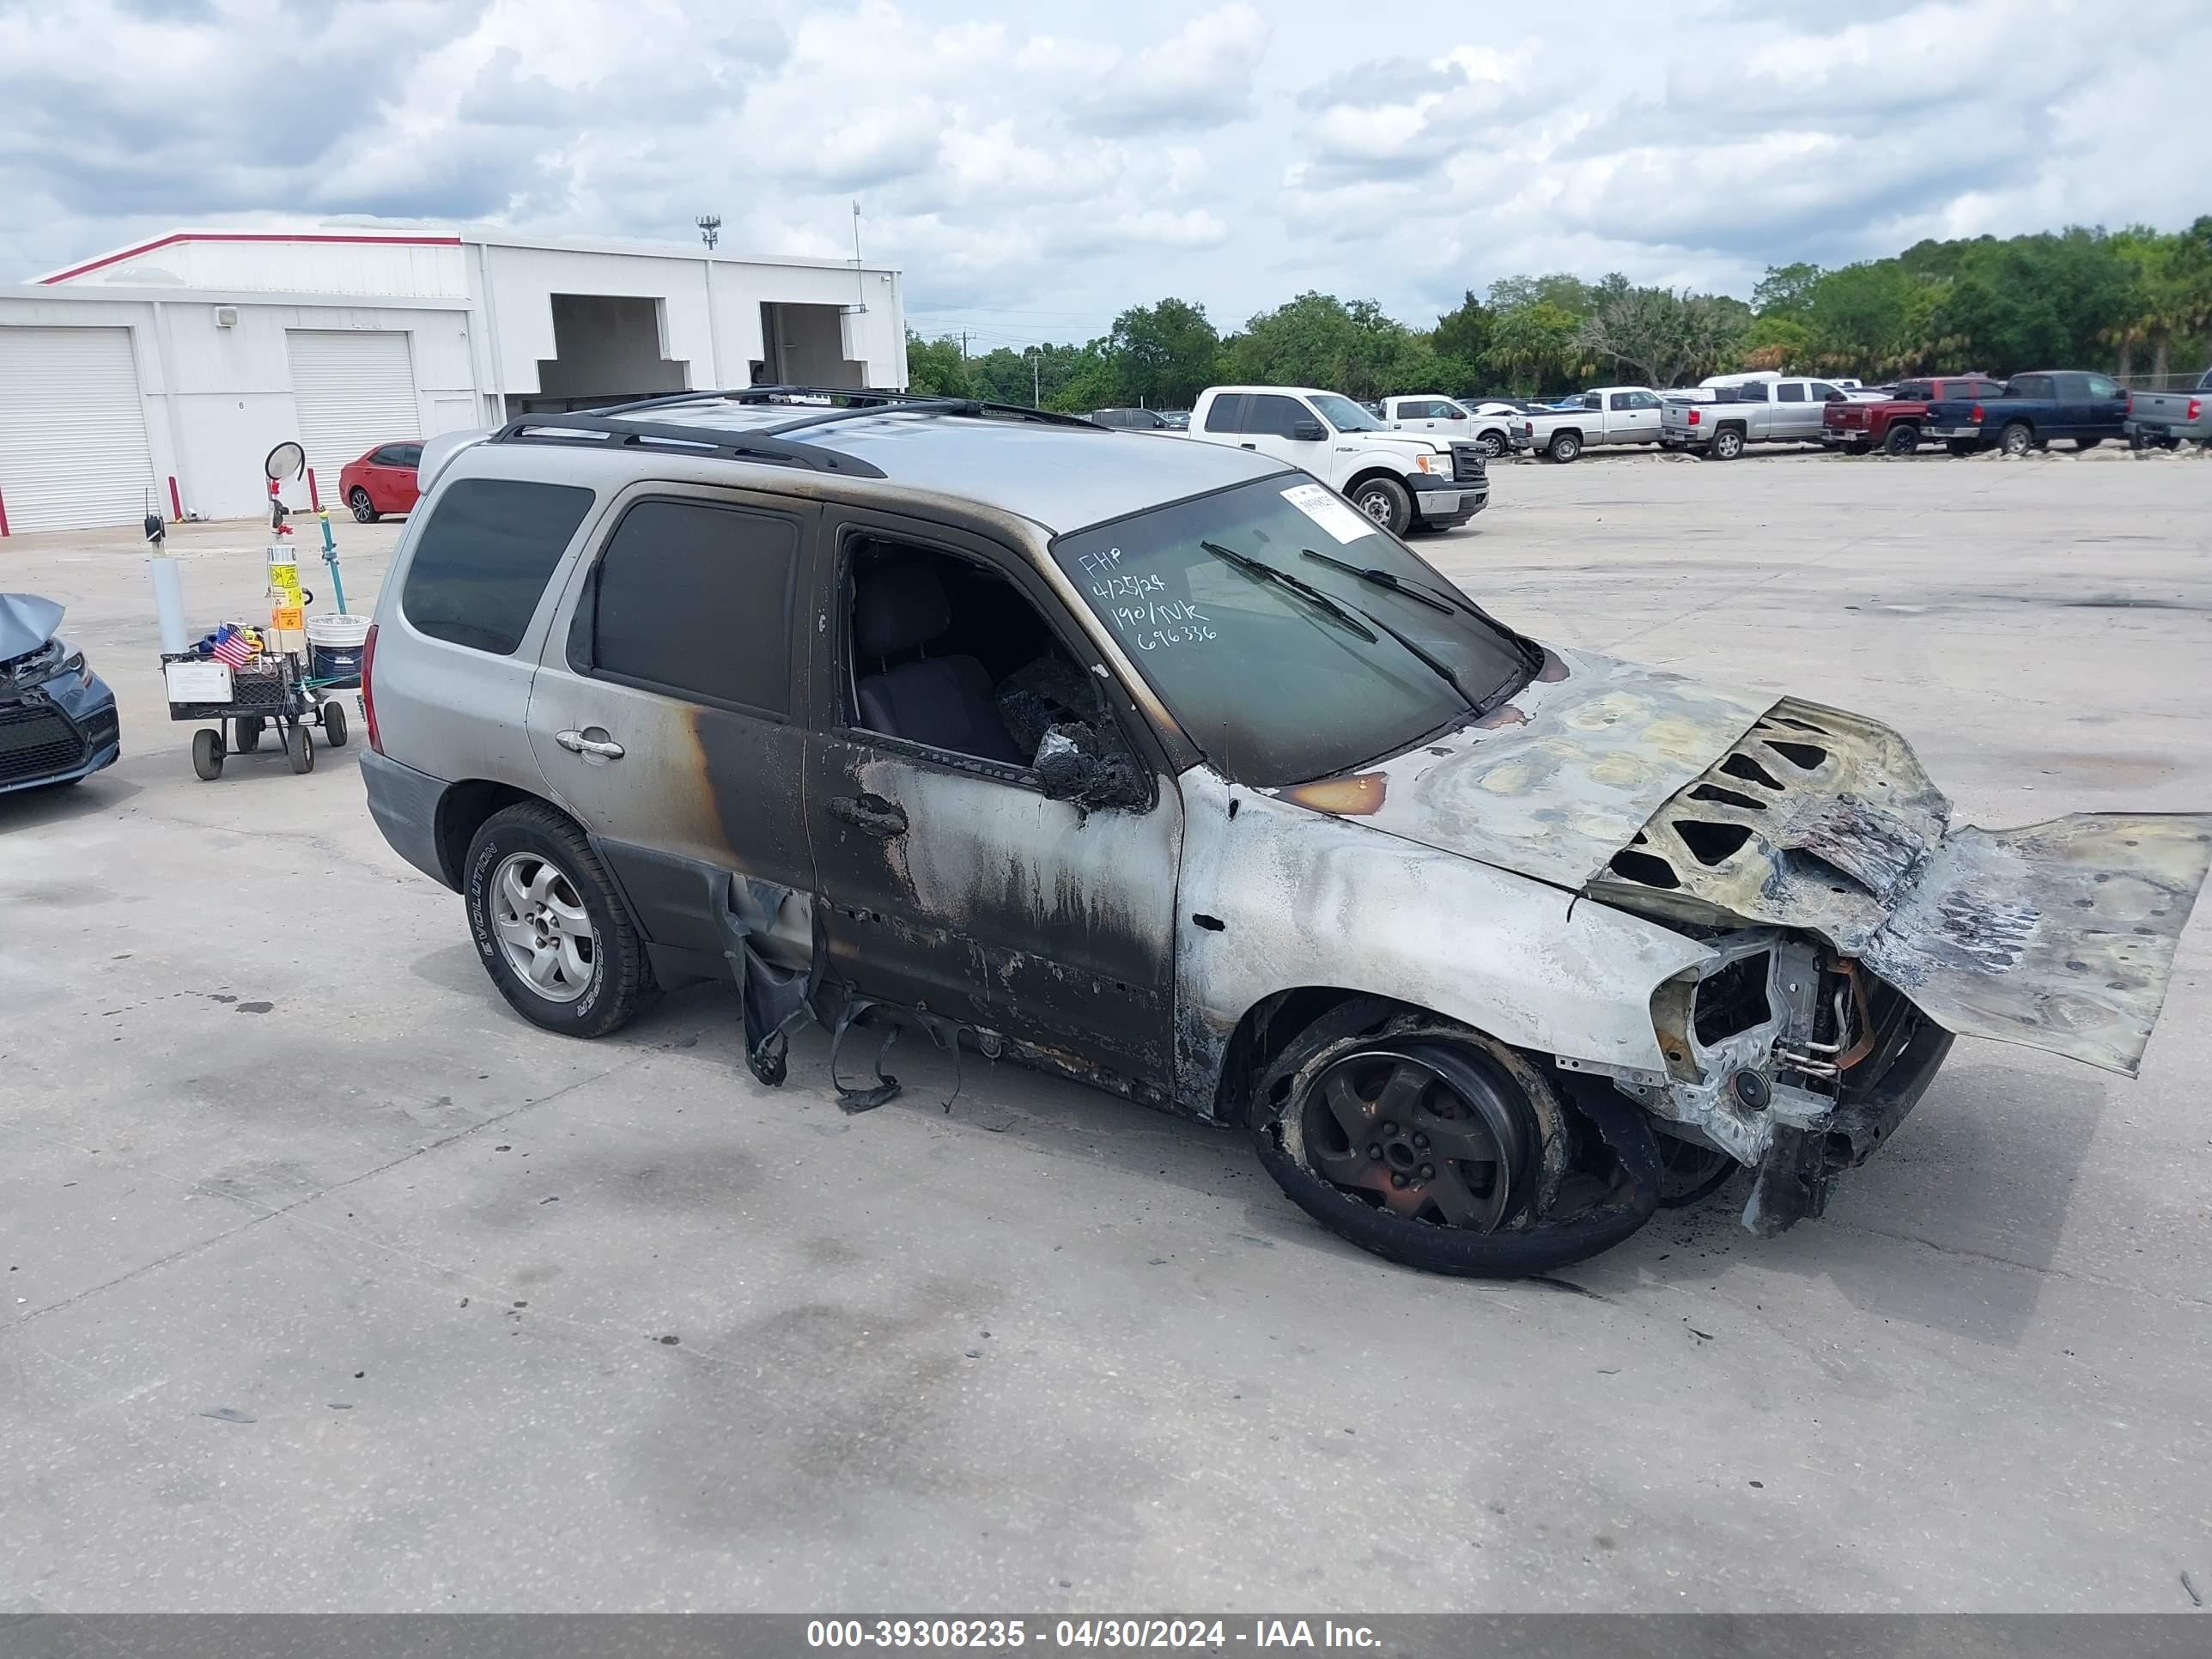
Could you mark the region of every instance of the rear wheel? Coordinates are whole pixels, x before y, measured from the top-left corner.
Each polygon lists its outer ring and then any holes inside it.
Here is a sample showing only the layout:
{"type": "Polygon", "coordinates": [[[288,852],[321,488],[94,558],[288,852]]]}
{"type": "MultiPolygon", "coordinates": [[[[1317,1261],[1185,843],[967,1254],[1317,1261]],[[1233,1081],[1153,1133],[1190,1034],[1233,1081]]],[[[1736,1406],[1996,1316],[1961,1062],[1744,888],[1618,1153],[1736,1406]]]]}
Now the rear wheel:
{"type": "Polygon", "coordinates": [[[1964,458],[1975,453],[1978,447],[1974,440],[1953,439],[1946,441],[1945,446],[1947,453],[1954,458],[1964,458]]]}
{"type": "Polygon", "coordinates": [[[1882,445],[1886,453],[1893,456],[1910,455],[1917,451],[1920,440],[1920,429],[1911,423],[1899,423],[1890,427],[1882,445]]]}
{"type": "Polygon", "coordinates": [[[1846,453],[1854,456],[1863,456],[1871,452],[1874,447],[1873,441],[1869,439],[1856,439],[1848,441],[1845,446],[1846,453]]]}
{"type": "Polygon", "coordinates": [[[192,765],[196,774],[202,781],[215,781],[222,775],[225,756],[225,748],[222,733],[213,728],[203,728],[194,732],[191,744],[192,765]]]}
{"type": "Polygon", "coordinates": [[[588,842],[573,821],[543,802],[526,802],[495,813],[477,832],[465,865],[464,894],[471,933],[485,968],[511,1006],[533,1023],[555,1032],[584,1037],[605,1036],[628,1024],[657,994],[659,988],[635,926],[588,842]]]}
{"type": "Polygon", "coordinates": [[[1583,447],[1582,440],[1574,433],[1562,432],[1553,436],[1547,450],[1547,457],[1555,463],[1568,464],[1577,459],[1583,447]]]}
{"type": "Polygon", "coordinates": [[[1413,517],[1413,501],[1407,489],[1395,480],[1386,477],[1376,477],[1359,483],[1350,495],[1354,507],[1395,536],[1404,534],[1413,517]]]}
{"type": "Polygon", "coordinates": [[[2102,436],[2086,436],[2075,440],[2077,452],[2085,452],[2097,447],[2103,441],[2102,436]]]}
{"type": "Polygon", "coordinates": [[[303,724],[293,724],[285,732],[284,744],[289,768],[295,775],[303,775],[313,771],[314,762],[314,748],[311,734],[303,724]]]}
{"type": "Polygon", "coordinates": [[[1261,1076],[1249,1117],[1258,1156],[1286,1194],[1312,1217],[1362,1248],[1412,1267],[1466,1276],[1511,1277],[1547,1271],[1592,1255],[1632,1235],[1656,1211],[1660,1195],[1660,1154],[1646,1115],[1609,1091],[1595,1091],[1584,1109],[1569,1103],[1526,1056],[1461,1025],[1374,1000],[1362,999],[1330,1012],[1300,1035],[1261,1076]]]}
{"type": "Polygon", "coordinates": [[[368,524],[377,522],[380,516],[366,489],[357,485],[349,493],[348,501],[353,515],[359,523],[368,524]]]}
{"type": "Polygon", "coordinates": [[[1722,460],[1732,460],[1738,458],[1743,453],[1746,445],[1745,436],[1741,430],[1732,428],[1725,428],[1717,432],[1712,441],[1711,452],[1714,458],[1722,460]]]}
{"type": "Polygon", "coordinates": [[[324,702],[320,710],[321,723],[326,742],[333,748],[344,747],[348,736],[347,717],[341,704],[336,699],[324,702]]]}
{"type": "Polygon", "coordinates": [[[2005,426],[2000,439],[1999,447],[2002,453],[2009,458],[2022,458],[2035,446],[2033,430],[2026,422],[2014,422],[2005,426]]]}
{"type": "Polygon", "coordinates": [[[252,753],[258,750],[261,742],[265,723],[263,717],[256,715],[238,717],[235,722],[236,747],[240,752],[252,753]]]}

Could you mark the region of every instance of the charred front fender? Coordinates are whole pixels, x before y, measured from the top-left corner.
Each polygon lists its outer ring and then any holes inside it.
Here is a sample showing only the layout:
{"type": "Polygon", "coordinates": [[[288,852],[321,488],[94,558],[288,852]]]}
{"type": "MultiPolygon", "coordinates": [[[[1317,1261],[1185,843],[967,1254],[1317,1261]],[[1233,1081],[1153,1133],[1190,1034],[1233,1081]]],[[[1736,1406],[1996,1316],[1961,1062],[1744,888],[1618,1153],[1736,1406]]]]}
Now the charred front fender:
{"type": "Polygon", "coordinates": [[[1246,1012],[1273,994],[1318,984],[1383,996],[1462,1021],[1504,1042],[1539,1053],[1647,1073],[1664,1070],[1650,1010],[1656,988],[1710,957],[1706,947],[1679,933],[1532,879],[1229,783],[1203,765],[1182,775],[1186,840],[1176,907],[1176,1093],[1188,1103],[1210,1102],[1230,1039],[1246,1012]]]}

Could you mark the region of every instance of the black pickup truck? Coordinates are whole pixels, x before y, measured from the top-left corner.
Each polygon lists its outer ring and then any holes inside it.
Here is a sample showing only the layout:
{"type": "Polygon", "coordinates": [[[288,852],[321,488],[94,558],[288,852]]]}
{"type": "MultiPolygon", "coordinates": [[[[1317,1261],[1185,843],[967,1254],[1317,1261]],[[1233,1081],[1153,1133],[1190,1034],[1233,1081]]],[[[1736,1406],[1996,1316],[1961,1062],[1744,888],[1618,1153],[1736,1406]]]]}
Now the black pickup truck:
{"type": "Polygon", "coordinates": [[[1939,399],[1929,404],[1925,428],[1928,439],[1944,442],[1950,453],[1960,455],[1994,447],[2014,457],[2045,447],[2053,440],[2072,440],[2081,450],[2123,435],[2128,409],[2128,395],[2112,378],[2102,374],[2081,371],[2037,371],[2014,375],[1996,397],[1939,399]]]}

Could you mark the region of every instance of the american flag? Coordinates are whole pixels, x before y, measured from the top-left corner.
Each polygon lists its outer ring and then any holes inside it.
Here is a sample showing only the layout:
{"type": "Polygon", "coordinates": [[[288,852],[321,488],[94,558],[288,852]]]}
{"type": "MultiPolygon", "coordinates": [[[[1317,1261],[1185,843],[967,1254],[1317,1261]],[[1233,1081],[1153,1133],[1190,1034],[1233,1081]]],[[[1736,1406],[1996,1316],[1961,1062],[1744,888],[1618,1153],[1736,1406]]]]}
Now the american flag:
{"type": "Polygon", "coordinates": [[[234,624],[224,623],[218,630],[210,649],[211,657],[226,664],[234,670],[241,669],[260,653],[258,640],[234,624]]]}

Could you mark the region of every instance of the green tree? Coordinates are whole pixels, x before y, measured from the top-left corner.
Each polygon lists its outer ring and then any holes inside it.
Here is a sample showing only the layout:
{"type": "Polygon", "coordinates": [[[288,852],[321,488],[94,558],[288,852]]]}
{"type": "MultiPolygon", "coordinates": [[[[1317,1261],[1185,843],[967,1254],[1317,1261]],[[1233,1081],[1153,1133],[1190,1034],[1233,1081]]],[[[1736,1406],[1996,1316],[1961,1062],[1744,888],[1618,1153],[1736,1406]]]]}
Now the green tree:
{"type": "Polygon", "coordinates": [[[1710,373],[1734,356],[1748,314],[1741,302],[1658,288],[1636,288],[1608,280],[1600,289],[1594,311],[1577,326],[1574,343],[1584,351],[1611,361],[1646,385],[1662,388],[1710,373]]]}
{"type": "Polygon", "coordinates": [[[1435,352],[1425,337],[1388,316],[1370,300],[1344,302],[1334,296],[1309,291],[1279,307],[1252,317],[1243,331],[1225,343],[1224,356],[1231,378],[1253,383],[1304,385],[1334,390],[1358,400],[1436,388],[1423,382],[1440,372],[1435,352]]]}
{"type": "Polygon", "coordinates": [[[1123,404],[1169,409],[1190,406],[1199,392],[1212,382],[1220,345],[1219,336],[1201,307],[1170,297],[1150,307],[1131,307],[1116,318],[1106,345],[1123,404]]]}
{"type": "Polygon", "coordinates": [[[1517,393],[1534,394],[1563,376],[1571,376],[1581,362],[1575,346],[1579,318],[1549,301],[1538,300],[1502,309],[1494,319],[1488,362],[1517,393]]]}
{"type": "Polygon", "coordinates": [[[1820,266],[1804,261],[1766,267],[1764,277],[1754,288],[1751,306],[1761,316],[1790,317],[1802,314],[1810,305],[1812,296],[1824,273],[1820,266]]]}
{"type": "Polygon", "coordinates": [[[972,395],[969,375],[958,341],[948,337],[927,341],[909,329],[907,335],[908,390],[951,397],[972,395]]]}
{"type": "Polygon", "coordinates": [[[1472,391],[1491,345],[1494,318],[1472,289],[1468,289],[1459,307],[1441,316],[1430,337],[1430,345],[1450,378],[1437,388],[1455,396],[1472,391]]]}
{"type": "Polygon", "coordinates": [[[1592,287],[1571,273],[1559,272],[1539,276],[1520,275],[1493,281],[1488,290],[1488,303],[1493,313],[1517,309],[1540,303],[1548,304],[1577,320],[1593,307],[1592,287]]]}

